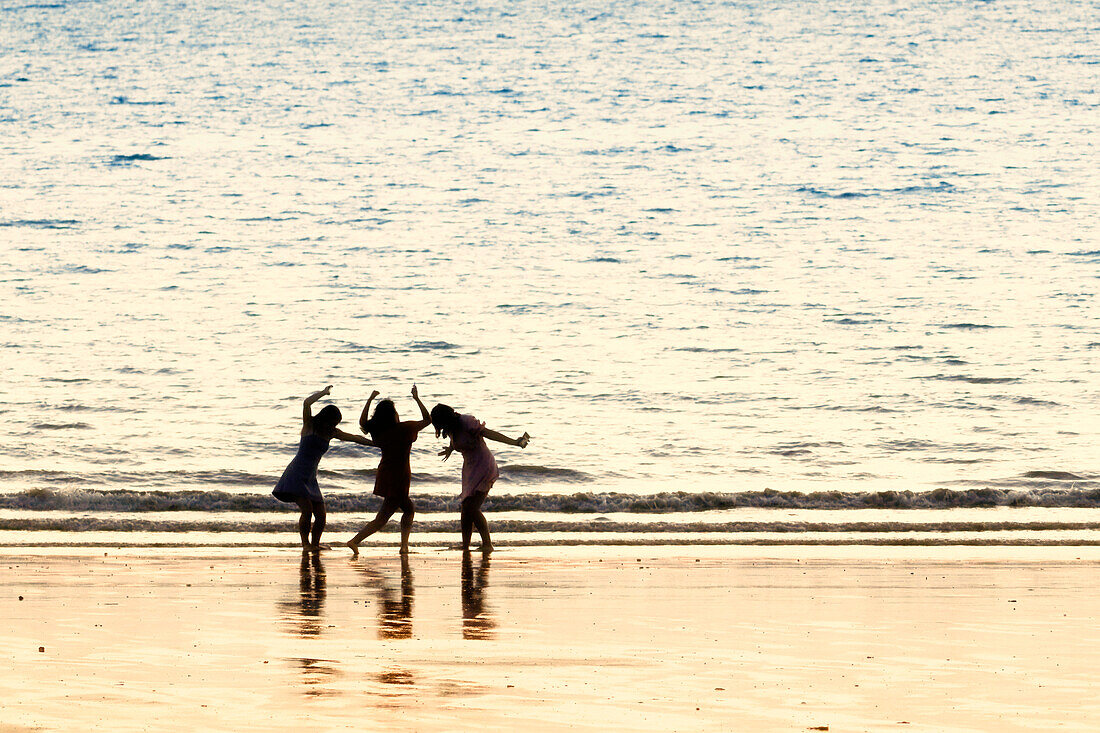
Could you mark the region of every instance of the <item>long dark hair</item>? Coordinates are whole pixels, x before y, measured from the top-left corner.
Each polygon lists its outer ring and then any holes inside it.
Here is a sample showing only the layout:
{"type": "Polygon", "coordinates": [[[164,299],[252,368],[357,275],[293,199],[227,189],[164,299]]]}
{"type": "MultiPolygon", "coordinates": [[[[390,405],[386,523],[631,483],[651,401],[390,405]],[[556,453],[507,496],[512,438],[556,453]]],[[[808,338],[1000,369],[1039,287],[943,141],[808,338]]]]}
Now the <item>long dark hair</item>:
{"type": "Polygon", "coordinates": [[[323,437],[331,437],[336,427],[342,420],[342,414],[338,407],[330,404],[322,408],[312,419],[312,431],[323,437]]]}
{"type": "Polygon", "coordinates": [[[435,405],[431,410],[430,414],[432,423],[438,435],[445,437],[451,437],[459,426],[459,416],[454,409],[447,405],[441,403],[435,405]]]}
{"type": "Polygon", "coordinates": [[[398,423],[398,414],[392,400],[384,399],[377,404],[371,418],[365,421],[361,420],[360,426],[364,433],[370,434],[373,438],[377,439],[380,433],[383,434],[397,427],[398,423]]]}

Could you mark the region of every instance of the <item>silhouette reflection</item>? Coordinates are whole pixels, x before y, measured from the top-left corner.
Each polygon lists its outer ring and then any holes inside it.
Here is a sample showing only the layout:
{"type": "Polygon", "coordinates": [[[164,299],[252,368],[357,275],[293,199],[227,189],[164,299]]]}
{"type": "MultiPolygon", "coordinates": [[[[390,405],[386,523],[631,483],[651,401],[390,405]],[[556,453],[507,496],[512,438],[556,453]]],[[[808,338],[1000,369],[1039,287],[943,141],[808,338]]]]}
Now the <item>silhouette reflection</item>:
{"type": "Polygon", "coordinates": [[[302,682],[305,686],[305,695],[313,697],[329,696],[337,693],[333,690],[324,686],[340,674],[332,660],[308,658],[297,658],[292,660],[303,674],[302,682]]]}
{"type": "Polygon", "coordinates": [[[379,605],[379,624],[378,633],[380,639],[408,639],[412,637],[412,623],[414,596],[414,583],[408,556],[402,555],[401,560],[401,572],[399,593],[392,587],[386,575],[376,567],[365,565],[357,565],[358,570],[365,576],[364,584],[375,589],[378,595],[379,605]]]}
{"type": "Polygon", "coordinates": [[[315,637],[320,635],[323,627],[321,620],[323,614],[326,592],[326,579],[323,564],[318,553],[303,552],[300,566],[299,591],[296,600],[281,602],[284,620],[288,622],[297,636],[304,637],[315,637]]]}
{"type": "Polygon", "coordinates": [[[462,557],[462,588],[463,638],[471,640],[488,640],[493,638],[496,625],[493,614],[485,609],[484,592],[488,585],[490,558],[488,554],[482,554],[476,573],[474,569],[471,555],[468,551],[462,557]]]}
{"type": "MultiPolygon", "coordinates": [[[[298,592],[293,598],[280,603],[282,619],[292,635],[306,639],[319,637],[326,626],[322,623],[326,593],[326,573],[318,553],[303,552],[300,567],[298,592]]],[[[326,696],[336,693],[325,686],[340,674],[334,661],[309,657],[295,657],[287,660],[300,670],[305,688],[304,693],[309,696],[326,696]]]]}

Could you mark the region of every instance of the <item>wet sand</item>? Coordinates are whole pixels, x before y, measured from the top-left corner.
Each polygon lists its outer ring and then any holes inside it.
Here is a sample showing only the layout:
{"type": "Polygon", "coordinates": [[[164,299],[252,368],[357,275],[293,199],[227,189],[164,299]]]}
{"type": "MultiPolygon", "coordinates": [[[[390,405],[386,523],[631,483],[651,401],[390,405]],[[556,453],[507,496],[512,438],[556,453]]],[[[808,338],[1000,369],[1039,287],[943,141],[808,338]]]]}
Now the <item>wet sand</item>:
{"type": "Polygon", "coordinates": [[[339,549],[314,557],[283,549],[151,549],[5,550],[0,595],[0,652],[9,664],[0,678],[0,730],[414,730],[425,731],[530,729],[635,730],[893,730],[918,731],[1093,730],[1100,713],[1092,679],[1100,661],[1100,601],[1092,588],[1100,563],[1096,548],[893,548],[580,547],[574,548],[508,548],[485,560],[437,550],[414,553],[405,566],[388,548],[365,548],[356,562],[339,549]]]}

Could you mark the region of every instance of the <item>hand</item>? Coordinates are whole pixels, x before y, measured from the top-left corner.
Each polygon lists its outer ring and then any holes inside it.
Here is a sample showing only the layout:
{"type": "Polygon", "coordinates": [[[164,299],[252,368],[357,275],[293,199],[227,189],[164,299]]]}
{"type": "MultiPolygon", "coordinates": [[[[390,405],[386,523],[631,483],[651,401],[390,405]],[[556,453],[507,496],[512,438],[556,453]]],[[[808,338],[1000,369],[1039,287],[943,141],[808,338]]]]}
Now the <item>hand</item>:
{"type": "Polygon", "coordinates": [[[414,383],[411,393],[414,400],[418,400],[419,399],[418,390],[415,384],[414,383]]]}
{"type": "Polygon", "coordinates": [[[526,448],[529,442],[530,438],[529,434],[525,432],[517,441],[517,445],[522,449],[526,448]]]}
{"type": "Polygon", "coordinates": [[[380,392],[377,390],[373,390],[369,398],[371,400],[379,396],[380,392]]]}
{"type": "Polygon", "coordinates": [[[443,461],[445,461],[449,458],[455,448],[448,446],[438,453],[439,456],[442,456],[443,461]]]}
{"type": "Polygon", "coordinates": [[[327,385],[320,393],[324,396],[328,396],[331,392],[332,388],[332,385],[327,385]]]}

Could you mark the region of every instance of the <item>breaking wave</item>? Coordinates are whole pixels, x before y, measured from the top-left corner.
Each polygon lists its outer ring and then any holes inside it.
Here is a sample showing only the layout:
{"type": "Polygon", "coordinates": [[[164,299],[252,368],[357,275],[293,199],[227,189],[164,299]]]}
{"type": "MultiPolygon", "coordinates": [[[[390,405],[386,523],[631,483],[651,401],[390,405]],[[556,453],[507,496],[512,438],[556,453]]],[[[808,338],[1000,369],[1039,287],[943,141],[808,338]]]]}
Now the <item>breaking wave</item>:
{"type": "MultiPolygon", "coordinates": [[[[586,513],[605,514],[625,513],[644,514],[684,513],[745,508],[842,510],[865,509],[949,509],[995,507],[1100,508],[1100,483],[1095,478],[1079,479],[1070,487],[1015,489],[938,489],[924,492],[902,491],[866,492],[785,492],[772,490],[732,493],[706,492],[665,492],[641,495],[612,492],[585,492],[569,494],[490,494],[483,507],[490,511],[527,511],[554,514],[586,513]]],[[[224,512],[269,512],[286,507],[268,494],[194,490],[152,491],[122,489],[106,490],[89,488],[36,489],[0,494],[0,509],[39,511],[125,512],[129,513],[185,511],[224,512]]],[[[325,502],[332,512],[373,512],[380,500],[367,491],[329,493],[325,502]]],[[[459,502],[455,494],[413,494],[420,512],[458,512],[459,502]]]]}

